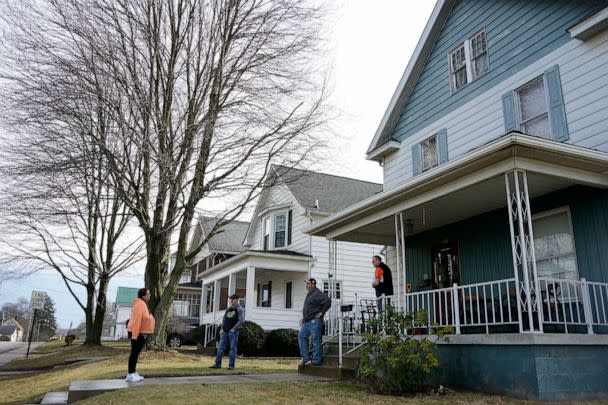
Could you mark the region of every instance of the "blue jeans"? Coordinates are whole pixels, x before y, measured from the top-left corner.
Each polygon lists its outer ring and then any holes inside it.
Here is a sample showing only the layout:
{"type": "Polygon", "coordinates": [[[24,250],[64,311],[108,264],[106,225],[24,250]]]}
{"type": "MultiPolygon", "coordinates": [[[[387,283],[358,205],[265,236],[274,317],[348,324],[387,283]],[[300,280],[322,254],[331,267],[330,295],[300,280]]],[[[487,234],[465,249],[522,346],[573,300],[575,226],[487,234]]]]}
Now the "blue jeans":
{"type": "Polygon", "coordinates": [[[302,324],[298,336],[300,353],[303,362],[310,360],[309,355],[309,337],[312,337],[313,348],[312,363],[317,365],[321,363],[323,350],[322,347],[322,338],[321,334],[323,323],[323,318],[316,318],[302,324]]]}
{"type": "Polygon", "coordinates": [[[221,367],[222,357],[224,353],[227,344],[230,343],[229,362],[229,367],[234,368],[237,351],[238,332],[224,332],[221,336],[217,350],[215,362],[215,366],[221,367]]]}

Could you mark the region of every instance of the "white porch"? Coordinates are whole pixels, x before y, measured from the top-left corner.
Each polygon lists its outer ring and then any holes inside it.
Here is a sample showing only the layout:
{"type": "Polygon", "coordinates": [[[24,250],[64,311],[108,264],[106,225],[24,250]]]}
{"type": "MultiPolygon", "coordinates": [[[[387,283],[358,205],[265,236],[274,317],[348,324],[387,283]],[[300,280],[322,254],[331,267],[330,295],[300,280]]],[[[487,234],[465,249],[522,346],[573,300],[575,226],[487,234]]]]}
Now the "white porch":
{"type": "MultiPolygon", "coordinates": [[[[608,331],[608,275],[594,272],[593,279],[574,273],[562,277],[552,276],[538,272],[531,201],[576,186],[608,189],[608,154],[513,133],[414,178],[399,187],[368,199],[309,228],[307,232],[313,235],[324,236],[333,243],[337,240],[386,244],[390,247],[395,293],[391,304],[406,313],[421,314],[416,326],[427,331],[433,328],[452,326],[456,333],[579,333],[594,334],[608,331]],[[428,270],[423,277],[408,266],[408,250],[412,253],[411,241],[418,236],[494,212],[505,212],[497,222],[499,230],[510,242],[510,273],[497,272],[489,262],[476,281],[461,282],[460,275],[473,270],[461,264],[457,248],[452,256],[439,252],[440,260],[431,262],[430,248],[428,254],[428,270]],[[422,288],[419,278],[428,279],[428,284],[422,288]]],[[[352,305],[350,316],[359,330],[363,327],[364,311],[371,311],[359,302],[343,303],[352,305]]],[[[462,235],[472,231],[462,227],[451,234],[462,235]]],[[[340,252],[331,251],[331,262],[340,252]]],[[[446,246],[454,242],[446,236],[446,246]]]]}
{"type": "Polygon", "coordinates": [[[214,325],[221,323],[230,295],[237,293],[241,298],[241,304],[245,310],[245,319],[256,323],[266,330],[282,328],[298,329],[305,292],[304,280],[309,276],[311,256],[288,252],[271,252],[247,251],[224,262],[201,275],[203,281],[201,307],[201,324],[214,325]]]}

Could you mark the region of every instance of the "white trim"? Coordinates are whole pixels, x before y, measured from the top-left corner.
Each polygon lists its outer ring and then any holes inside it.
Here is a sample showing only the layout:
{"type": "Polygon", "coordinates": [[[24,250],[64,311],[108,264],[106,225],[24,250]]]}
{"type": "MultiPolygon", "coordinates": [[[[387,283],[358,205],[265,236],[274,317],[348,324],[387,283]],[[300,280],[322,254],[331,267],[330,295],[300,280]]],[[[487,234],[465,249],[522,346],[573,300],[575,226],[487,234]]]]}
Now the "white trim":
{"type": "Polygon", "coordinates": [[[400,205],[396,205],[406,193],[413,193],[413,200],[420,200],[422,189],[433,188],[429,193],[429,197],[437,196],[466,186],[503,173],[508,170],[518,168],[545,173],[549,169],[550,174],[563,178],[569,178],[599,187],[608,187],[608,153],[598,151],[537,137],[527,136],[514,131],[483,146],[413,178],[401,185],[392,189],[375,195],[351,206],[305,229],[304,233],[332,238],[340,235],[335,232],[330,233],[328,228],[333,227],[339,222],[350,220],[355,216],[361,215],[361,211],[371,211],[389,203],[393,200],[392,209],[385,209],[386,214],[369,215],[370,223],[398,212],[400,205]],[[532,160],[520,156],[519,147],[533,151],[539,157],[544,151],[551,156],[541,156],[546,160],[532,160]],[[548,163],[567,160],[569,166],[548,163]],[[455,181],[461,182],[457,187],[449,183],[455,181]],[[471,173],[465,178],[461,177],[462,172],[471,173]],[[448,190],[436,190],[444,186],[448,190]],[[585,169],[576,168],[575,165],[579,165],[585,169]]]}
{"type": "Polygon", "coordinates": [[[263,210],[258,214],[257,215],[258,219],[269,214],[273,211],[286,210],[290,209],[292,206],[292,204],[280,204],[282,205],[277,205],[269,206],[263,210]]]}
{"type": "Polygon", "coordinates": [[[575,38],[584,41],[605,30],[608,29],[608,7],[607,7],[594,14],[588,18],[567,30],[570,32],[571,38],[575,38]]]}
{"type": "Polygon", "coordinates": [[[398,151],[400,147],[401,142],[394,140],[390,140],[384,143],[372,152],[367,154],[366,157],[367,160],[372,160],[379,161],[388,154],[398,151]]]}

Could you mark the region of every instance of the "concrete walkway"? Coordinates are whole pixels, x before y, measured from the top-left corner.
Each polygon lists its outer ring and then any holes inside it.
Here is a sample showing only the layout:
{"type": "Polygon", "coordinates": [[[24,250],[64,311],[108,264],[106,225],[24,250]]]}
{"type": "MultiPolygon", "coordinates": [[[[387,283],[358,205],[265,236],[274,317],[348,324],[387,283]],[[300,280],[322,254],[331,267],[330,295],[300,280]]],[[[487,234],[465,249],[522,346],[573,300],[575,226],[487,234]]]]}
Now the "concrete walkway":
{"type": "Polygon", "coordinates": [[[248,382],[252,383],[318,381],[330,381],[329,378],[306,375],[295,373],[278,373],[276,374],[238,374],[220,375],[176,377],[154,378],[145,378],[144,381],[135,383],[126,383],[123,379],[74,381],[70,384],[68,398],[68,403],[75,402],[105,392],[145,385],[191,384],[206,384],[229,383],[239,382],[244,383],[248,382]]]}
{"type": "MultiPolygon", "coordinates": [[[[5,365],[18,358],[25,357],[27,350],[27,343],[25,342],[14,343],[10,342],[0,342],[0,367],[5,365]]],[[[32,342],[31,344],[30,353],[34,351],[34,349],[44,342],[32,342]]]]}

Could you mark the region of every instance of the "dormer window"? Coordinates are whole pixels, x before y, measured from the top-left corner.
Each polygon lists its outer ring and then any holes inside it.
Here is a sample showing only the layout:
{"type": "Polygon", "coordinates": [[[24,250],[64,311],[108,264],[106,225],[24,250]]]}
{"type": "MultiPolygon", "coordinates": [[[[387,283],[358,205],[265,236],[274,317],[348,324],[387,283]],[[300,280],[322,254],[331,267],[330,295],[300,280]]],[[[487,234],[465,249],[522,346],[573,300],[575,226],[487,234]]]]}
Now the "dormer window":
{"type": "Polygon", "coordinates": [[[275,231],[274,248],[285,248],[286,232],[286,215],[287,214],[284,213],[275,215],[275,231]]]}
{"type": "Polygon", "coordinates": [[[481,29],[456,47],[449,55],[449,62],[452,92],[456,92],[469,83],[475,80],[484,74],[489,70],[489,62],[486,38],[485,29],[481,29]]]}
{"type": "Polygon", "coordinates": [[[288,211],[282,211],[266,216],[262,221],[262,231],[263,229],[262,242],[263,250],[279,249],[283,249],[292,243],[292,210],[288,211]]]}

